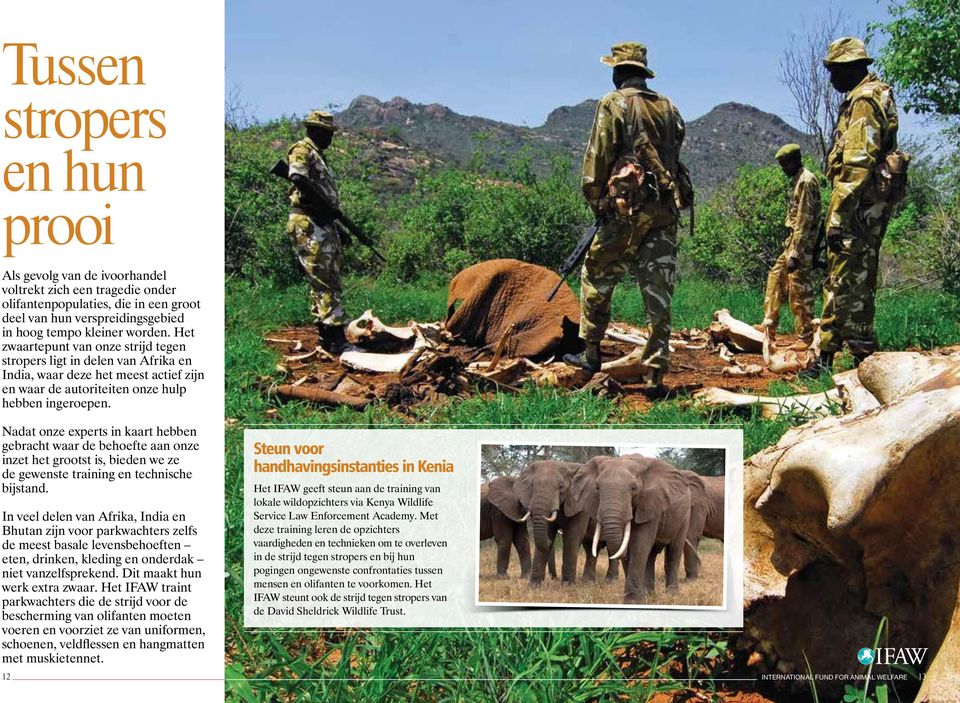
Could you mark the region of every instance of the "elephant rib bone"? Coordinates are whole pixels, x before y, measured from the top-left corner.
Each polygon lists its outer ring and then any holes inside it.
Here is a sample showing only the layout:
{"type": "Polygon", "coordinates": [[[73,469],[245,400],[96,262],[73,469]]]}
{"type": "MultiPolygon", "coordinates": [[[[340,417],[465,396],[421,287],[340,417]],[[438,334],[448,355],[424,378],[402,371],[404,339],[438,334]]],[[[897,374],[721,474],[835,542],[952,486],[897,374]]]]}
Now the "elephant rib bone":
{"type": "Polygon", "coordinates": [[[609,558],[611,560],[615,560],[620,558],[625,552],[629,542],[632,527],[632,523],[629,519],[625,525],[625,530],[622,542],[617,552],[609,558]]]}
{"type": "Polygon", "coordinates": [[[694,400],[706,405],[736,407],[741,406],[760,405],[762,417],[769,418],[796,413],[811,416],[825,416],[831,414],[832,409],[840,404],[840,392],[835,388],[823,393],[807,394],[778,397],[736,393],[719,388],[711,387],[693,393],[694,400]]]}

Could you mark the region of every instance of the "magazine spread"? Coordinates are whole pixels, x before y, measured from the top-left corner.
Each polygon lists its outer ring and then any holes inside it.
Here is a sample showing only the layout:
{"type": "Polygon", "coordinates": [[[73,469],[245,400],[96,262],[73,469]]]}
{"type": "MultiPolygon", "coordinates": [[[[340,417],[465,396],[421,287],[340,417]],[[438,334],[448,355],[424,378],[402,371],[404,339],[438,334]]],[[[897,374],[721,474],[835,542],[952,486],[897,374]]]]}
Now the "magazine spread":
{"type": "Polygon", "coordinates": [[[0,701],[644,701],[815,702],[960,701],[960,522],[960,90],[960,5],[952,0],[702,4],[688,0],[656,8],[618,0],[602,9],[567,2],[272,5],[241,0],[147,4],[57,1],[6,7],[0,29],[0,290],[0,701]]]}

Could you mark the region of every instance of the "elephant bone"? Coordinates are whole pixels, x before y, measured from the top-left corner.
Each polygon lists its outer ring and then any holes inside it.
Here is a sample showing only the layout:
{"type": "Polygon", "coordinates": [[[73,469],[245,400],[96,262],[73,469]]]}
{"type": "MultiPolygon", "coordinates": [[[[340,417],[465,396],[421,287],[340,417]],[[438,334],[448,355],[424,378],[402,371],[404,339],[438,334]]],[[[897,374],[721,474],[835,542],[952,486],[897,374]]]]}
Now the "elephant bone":
{"type": "Polygon", "coordinates": [[[826,418],[788,431],[777,445],[752,456],[745,464],[744,520],[745,538],[745,624],[772,646],[780,660],[795,662],[807,654],[812,670],[856,674],[857,662],[850,654],[874,637],[882,617],[888,617],[891,639],[912,647],[926,647],[931,654],[918,700],[953,700],[960,687],[960,549],[956,536],[960,527],[955,498],[960,494],[960,390],[957,386],[957,361],[919,355],[904,358],[904,365],[891,364],[890,353],[861,363],[859,378],[869,390],[893,401],[851,415],[826,418]],[[882,380],[880,367],[900,376],[882,380]]]}
{"type": "Polygon", "coordinates": [[[715,387],[709,387],[694,392],[692,396],[695,402],[711,406],[743,407],[753,405],[760,405],[762,417],[769,418],[797,413],[808,416],[822,416],[830,414],[840,405],[840,391],[834,389],[821,393],[776,397],[734,392],[715,387]]]}
{"type": "Polygon", "coordinates": [[[645,367],[642,361],[643,353],[643,349],[639,347],[626,355],[615,360],[603,363],[601,366],[601,371],[620,383],[631,383],[641,381],[643,378],[645,367]]]}
{"type": "Polygon", "coordinates": [[[347,341],[356,346],[370,351],[389,352],[396,352],[413,345],[418,332],[414,326],[400,327],[392,327],[384,324],[368,309],[358,318],[350,322],[344,330],[347,341]]]}
{"type": "Polygon", "coordinates": [[[938,388],[949,388],[960,385],[960,355],[933,356],[915,352],[885,352],[871,355],[864,360],[856,370],[862,386],[866,389],[882,403],[888,403],[896,399],[920,390],[934,390],[938,388]]]}
{"type": "Polygon", "coordinates": [[[810,367],[819,355],[812,348],[800,352],[790,349],[782,351],[777,351],[768,327],[768,331],[763,334],[763,341],[762,352],[764,363],[772,373],[796,373],[810,367]]]}
{"type": "Polygon", "coordinates": [[[710,339],[715,346],[724,343],[732,347],[737,351],[751,353],[762,352],[764,334],[747,323],[733,317],[727,309],[721,309],[714,313],[712,322],[709,327],[710,339]]]}
{"type": "Polygon", "coordinates": [[[357,349],[346,351],[340,356],[340,363],[344,366],[355,370],[376,373],[399,373],[415,355],[422,354],[421,349],[429,348],[430,344],[418,329],[411,328],[414,340],[412,349],[403,352],[389,353],[374,352],[357,349]]]}

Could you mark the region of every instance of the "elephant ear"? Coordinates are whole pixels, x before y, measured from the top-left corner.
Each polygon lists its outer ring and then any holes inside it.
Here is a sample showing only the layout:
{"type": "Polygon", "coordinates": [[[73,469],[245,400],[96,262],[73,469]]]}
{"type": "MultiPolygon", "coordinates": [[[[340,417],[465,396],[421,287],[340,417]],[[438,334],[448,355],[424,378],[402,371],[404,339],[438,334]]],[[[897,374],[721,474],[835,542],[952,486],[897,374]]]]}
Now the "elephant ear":
{"type": "Polygon", "coordinates": [[[691,495],[691,499],[694,504],[706,504],[708,500],[707,488],[704,479],[698,474],[692,471],[686,470],[680,470],[690,490],[691,495]]]}
{"type": "Polygon", "coordinates": [[[637,476],[640,486],[634,512],[634,520],[639,524],[659,519],[661,515],[678,503],[689,498],[690,490],[685,479],[679,471],[662,462],[657,461],[650,464],[646,470],[638,472],[637,476]]]}
{"type": "Polygon", "coordinates": [[[596,514],[598,506],[598,493],[596,481],[599,474],[601,459],[594,458],[579,468],[571,479],[569,494],[564,506],[564,512],[567,517],[571,517],[580,513],[585,512],[592,517],[596,514]]]}
{"type": "Polygon", "coordinates": [[[524,513],[531,504],[533,493],[533,480],[535,471],[531,466],[527,466],[516,479],[514,483],[514,494],[524,508],[524,513]]]}
{"type": "Polygon", "coordinates": [[[526,512],[523,508],[514,491],[515,482],[512,478],[503,477],[492,480],[487,493],[487,500],[513,521],[520,521],[526,512]]]}

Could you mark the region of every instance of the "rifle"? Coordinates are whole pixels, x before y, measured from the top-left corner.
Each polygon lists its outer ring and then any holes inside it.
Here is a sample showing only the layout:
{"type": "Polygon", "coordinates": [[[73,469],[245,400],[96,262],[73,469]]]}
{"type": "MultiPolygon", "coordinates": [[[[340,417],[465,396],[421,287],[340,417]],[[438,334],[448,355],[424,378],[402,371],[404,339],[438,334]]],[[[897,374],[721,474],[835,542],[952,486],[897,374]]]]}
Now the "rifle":
{"type": "Polygon", "coordinates": [[[564,261],[559,270],[560,279],[555,287],[547,297],[545,302],[550,302],[564,283],[567,276],[575,269],[579,262],[585,255],[597,233],[603,224],[604,216],[600,215],[592,225],[585,228],[584,233],[572,252],[564,261]]]}
{"type": "MultiPolygon", "coordinates": [[[[341,224],[354,236],[361,242],[366,245],[379,260],[386,263],[385,257],[376,249],[373,241],[351,220],[338,208],[327,202],[321,200],[316,206],[324,211],[341,224]]],[[[287,162],[283,159],[279,159],[270,170],[270,174],[289,181],[289,168],[287,162]]],[[[315,192],[310,195],[319,195],[315,192]]]]}
{"type": "Polygon", "coordinates": [[[812,268],[815,269],[827,270],[827,262],[821,259],[821,255],[825,248],[825,220],[821,216],[819,224],[817,236],[814,247],[813,254],[812,268]]]}

